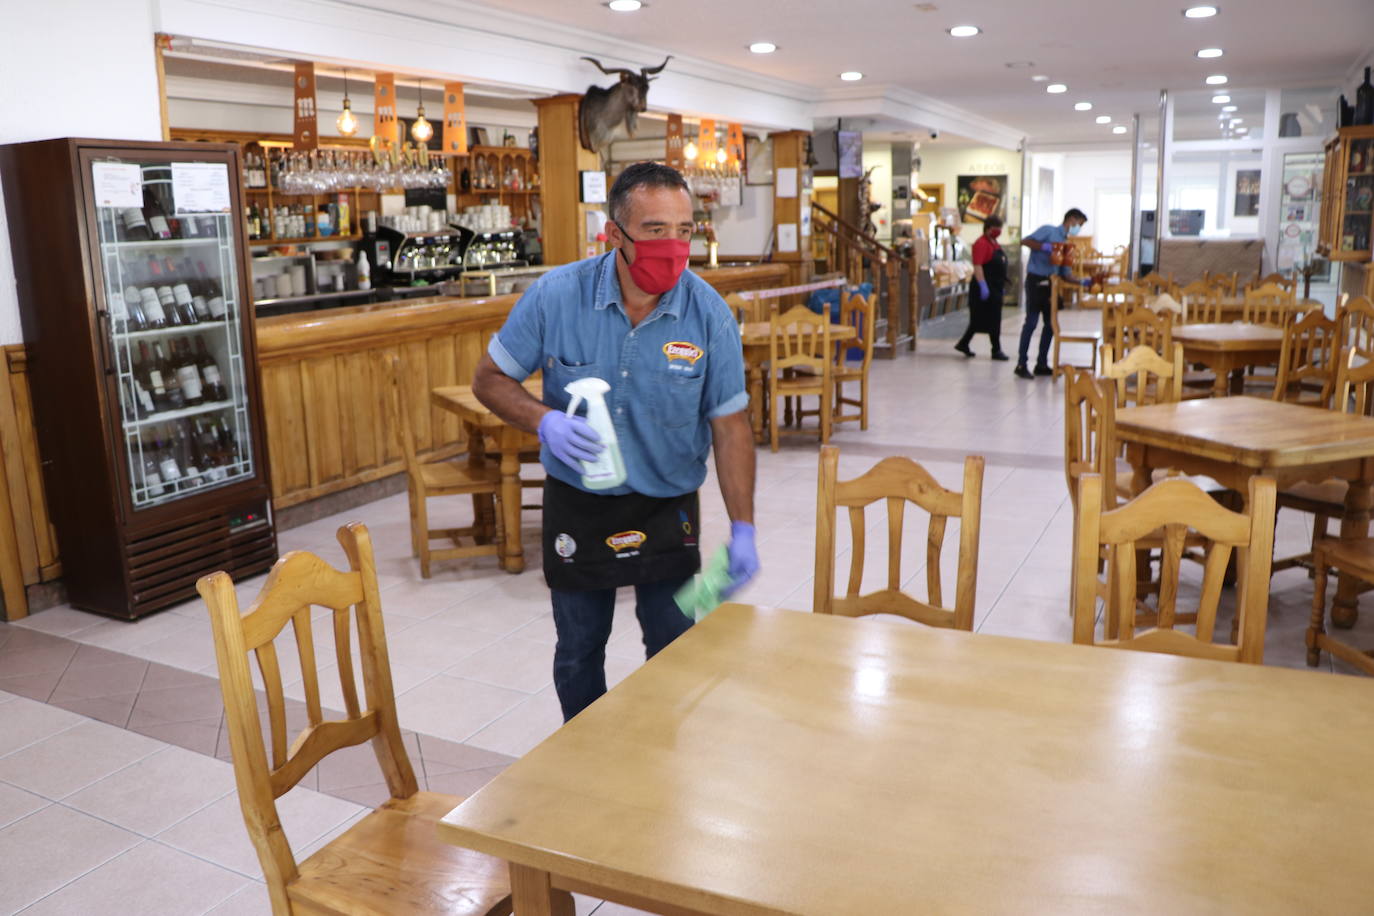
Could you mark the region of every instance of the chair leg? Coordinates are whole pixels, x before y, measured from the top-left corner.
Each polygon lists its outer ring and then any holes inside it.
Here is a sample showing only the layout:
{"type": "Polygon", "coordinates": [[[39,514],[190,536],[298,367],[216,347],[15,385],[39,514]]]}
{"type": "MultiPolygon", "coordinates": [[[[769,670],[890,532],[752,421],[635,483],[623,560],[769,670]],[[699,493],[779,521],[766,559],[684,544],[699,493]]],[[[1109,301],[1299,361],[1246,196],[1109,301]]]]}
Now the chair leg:
{"type": "Polygon", "coordinates": [[[865,432],[868,428],[868,406],[869,402],[868,393],[868,377],[866,371],[860,378],[860,430],[865,432]]]}
{"type": "Polygon", "coordinates": [[[1309,578],[1315,578],[1316,550],[1318,542],[1328,536],[1328,527],[1329,517],[1323,513],[1315,513],[1314,518],[1311,547],[1312,568],[1308,570],[1309,578]]]}
{"type": "Polygon", "coordinates": [[[779,398],[775,386],[770,394],[770,415],[769,419],[771,451],[775,453],[779,451],[779,424],[782,418],[779,413],[779,398]]]}
{"type": "Polygon", "coordinates": [[[1314,545],[1313,556],[1314,589],[1313,606],[1309,626],[1306,633],[1307,663],[1309,667],[1317,667],[1320,657],[1319,638],[1324,632],[1325,601],[1327,581],[1327,560],[1324,548],[1314,545]]]}
{"type": "Polygon", "coordinates": [[[833,418],[831,413],[833,406],[831,399],[832,395],[829,386],[823,386],[822,389],[820,410],[821,414],[821,444],[828,444],[830,438],[833,418]]]}
{"type": "Polygon", "coordinates": [[[408,487],[408,494],[411,529],[412,558],[420,558],[423,540],[426,536],[426,528],[419,520],[421,513],[420,508],[423,504],[424,498],[423,494],[419,494],[415,483],[411,480],[408,487]]]}
{"type": "Polygon", "coordinates": [[[419,547],[418,551],[422,578],[430,579],[430,561],[431,557],[427,510],[427,500],[422,492],[417,500],[412,512],[412,535],[419,538],[419,547]]]}

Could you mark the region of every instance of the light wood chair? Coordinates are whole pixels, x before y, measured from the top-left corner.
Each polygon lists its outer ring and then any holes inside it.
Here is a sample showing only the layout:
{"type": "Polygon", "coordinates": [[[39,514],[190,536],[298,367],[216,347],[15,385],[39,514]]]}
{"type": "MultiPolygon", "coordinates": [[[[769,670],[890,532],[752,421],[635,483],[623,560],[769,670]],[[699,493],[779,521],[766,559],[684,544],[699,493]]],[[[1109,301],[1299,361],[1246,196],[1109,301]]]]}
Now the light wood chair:
{"type": "Polygon", "coordinates": [[[1368,296],[1345,297],[1337,312],[1339,347],[1343,349],[1353,349],[1363,353],[1374,354],[1374,304],[1368,296]]]}
{"type": "Polygon", "coordinates": [[[398,725],[371,541],[364,525],[354,522],[339,530],[338,538],[348,557],[349,571],[338,571],[310,552],[290,552],[276,563],[257,598],[241,616],[232,579],[223,571],[201,578],[196,586],[209,609],[239,801],[250,838],[257,853],[275,914],[441,913],[492,916],[512,913],[507,863],[439,841],[436,822],[464,799],[420,791],[398,725]],[[299,865],[283,830],[276,802],[330,753],[370,741],[392,798],[299,865]],[[337,665],[346,712],[344,719],[323,719],[310,611],[316,605],[332,609],[332,619],[319,621],[333,630],[337,665]],[[289,746],[281,670],[275,643],[290,622],[303,678],[308,724],[289,746]],[[255,654],[265,692],[272,754],[269,766],[248,655],[255,654]],[[351,646],[351,623],[356,626],[364,696],[359,703],[351,646]]]}
{"type": "MultiPolygon", "coordinates": [[[[1277,504],[1280,509],[1287,508],[1313,515],[1313,533],[1310,551],[1277,560],[1273,563],[1274,572],[1298,566],[1306,567],[1315,574],[1318,562],[1317,547],[1329,534],[1330,520],[1343,520],[1346,512],[1348,481],[1334,478],[1319,482],[1297,482],[1283,487],[1278,493],[1277,504]]],[[[1374,362],[1357,362],[1361,357],[1360,352],[1352,348],[1340,352],[1333,389],[1332,408],[1340,412],[1369,416],[1374,409],[1374,362]]]]}
{"type": "Polygon", "coordinates": [[[778,451],[780,436],[784,434],[810,434],[804,429],[782,429],[784,417],[779,405],[783,398],[820,397],[818,419],[820,442],[827,443],[831,435],[833,384],[832,375],[834,358],[831,340],[829,315],[818,315],[804,306],[795,306],[780,315],[771,316],[770,359],[768,370],[770,442],[772,451],[778,451]]]}
{"type": "Polygon", "coordinates": [[[1225,509],[1193,482],[1176,478],[1160,480],[1128,504],[1103,512],[1100,476],[1088,474],[1081,478],[1073,564],[1073,596],[1074,642],[1218,660],[1260,664],[1263,660],[1275,507],[1275,484],[1271,478],[1251,477],[1247,514],[1225,509]],[[1138,591],[1137,554],[1142,538],[1163,529],[1160,580],[1154,626],[1138,633],[1134,615],[1122,615],[1116,638],[1096,640],[1098,584],[1096,571],[1102,549],[1108,550],[1108,590],[1119,606],[1132,607],[1138,591]],[[1179,573],[1189,531],[1197,532],[1208,544],[1194,635],[1177,629],[1179,573]],[[1239,551],[1240,578],[1236,600],[1239,628],[1236,646],[1213,643],[1217,612],[1227,565],[1233,550],[1239,551]]]}
{"type": "Polygon", "coordinates": [[[1065,333],[1061,328],[1059,315],[1062,302],[1069,301],[1070,297],[1078,297],[1081,293],[1081,286],[1063,279],[1056,275],[1051,278],[1051,301],[1050,318],[1052,333],[1052,356],[1053,368],[1058,369],[1067,365],[1061,362],[1060,351],[1061,343],[1079,343],[1088,345],[1090,354],[1090,368],[1095,369],[1097,364],[1097,351],[1101,341],[1101,333],[1093,330],[1077,330],[1071,333],[1065,333]]]}
{"type": "Polygon", "coordinates": [[[1283,289],[1291,294],[1295,294],[1297,285],[1296,276],[1276,272],[1259,278],[1247,285],[1247,289],[1258,289],[1266,285],[1273,285],[1283,289]]]}
{"type": "Polygon", "coordinates": [[[755,303],[745,299],[736,292],[731,292],[723,297],[725,302],[734,315],[737,322],[744,323],[757,320],[754,315],[755,303]]]}
{"type": "Polygon", "coordinates": [[[1112,345],[1115,353],[1126,353],[1138,346],[1146,346],[1160,353],[1168,352],[1172,346],[1172,336],[1174,321],[1171,316],[1157,313],[1147,307],[1133,307],[1118,313],[1112,327],[1112,337],[1103,341],[1112,345]]]}
{"type": "Polygon", "coordinates": [[[1112,381],[1099,378],[1087,369],[1065,367],[1065,396],[1064,453],[1066,481],[1076,518],[1079,478],[1086,473],[1099,474],[1103,479],[1102,494],[1105,508],[1114,508],[1118,496],[1129,498],[1129,478],[1118,481],[1117,466],[1119,450],[1115,441],[1116,390],[1112,381]]]}
{"type": "Polygon", "coordinates": [[[1112,346],[1104,344],[1101,377],[1113,381],[1116,387],[1118,407],[1139,406],[1161,403],[1173,403],[1182,399],[1183,349],[1181,344],[1172,344],[1168,360],[1150,347],[1138,346],[1130,350],[1123,359],[1117,360],[1112,346]]]}
{"type": "MultiPolygon", "coordinates": [[[[402,370],[399,358],[393,355],[386,362],[386,377],[389,393],[388,401],[391,425],[397,437],[406,470],[409,498],[412,556],[419,558],[422,578],[430,578],[432,561],[479,556],[499,556],[501,539],[500,470],[494,463],[476,467],[464,458],[422,462],[416,452],[412,419],[401,382],[402,370]],[[465,495],[473,497],[474,525],[464,527],[433,529],[429,527],[429,498],[465,495]],[[435,549],[430,542],[441,537],[455,546],[435,549]],[[493,507],[491,512],[479,511],[479,500],[486,500],[493,507]],[[474,543],[462,546],[460,538],[470,538],[474,543]]],[[[470,448],[481,449],[484,443],[469,443],[470,448]]]]}
{"type": "Polygon", "coordinates": [[[1180,289],[1180,302],[1184,308],[1183,322],[1191,324],[1206,323],[1218,323],[1222,322],[1221,298],[1222,294],[1217,288],[1202,281],[1196,281],[1180,289]]]}
{"type": "Polygon", "coordinates": [[[1243,319],[1246,323],[1285,328],[1292,320],[1295,314],[1294,305],[1295,301],[1292,291],[1273,284],[1265,284],[1247,291],[1244,296],[1243,319]]]}
{"type": "Polygon", "coordinates": [[[1145,290],[1147,296],[1155,296],[1165,292],[1177,299],[1178,288],[1173,279],[1173,275],[1162,275],[1156,272],[1152,272],[1136,279],[1136,285],[1145,290]]]}
{"type": "Polygon", "coordinates": [[[1336,373],[1339,325],[1337,321],[1328,318],[1320,311],[1311,311],[1286,330],[1282,346],[1278,371],[1272,395],[1274,400],[1327,408],[1331,406],[1336,373]]]}
{"type": "Polygon", "coordinates": [[[1209,271],[1204,271],[1202,281],[1217,291],[1220,296],[1235,298],[1238,294],[1239,286],[1239,272],[1232,272],[1228,274],[1215,274],[1209,271]]]}
{"type": "Polygon", "coordinates": [[[946,490],[917,463],[906,457],[887,457],[855,480],[838,481],[839,448],[828,446],[821,449],[817,503],[816,550],[813,612],[854,617],[881,613],[899,615],[926,625],[973,631],[984,462],[980,455],[965,458],[962,492],[946,490]],[[912,502],[930,514],[926,561],[927,601],[921,601],[902,591],[901,556],[905,503],[912,502]],[[879,501],[887,502],[888,556],[886,588],[860,595],[865,557],[865,507],[879,501]],[[835,594],[836,515],[839,506],[848,508],[853,540],[850,555],[850,574],[844,596],[835,594]],[[959,548],[953,608],[944,606],[940,562],[948,519],[959,520],[959,548]]]}
{"type": "Polygon", "coordinates": [[[855,327],[858,336],[852,341],[845,341],[836,345],[836,362],[833,369],[834,391],[834,423],[858,420],[861,430],[868,430],[869,378],[876,335],[874,330],[877,312],[877,296],[875,292],[866,298],[854,292],[842,302],[839,324],[855,327]],[[859,394],[858,399],[844,396],[844,384],[858,382],[859,394]],[[850,349],[860,349],[861,358],[857,367],[847,360],[850,349]],[[846,407],[858,408],[856,413],[844,413],[846,407]]]}

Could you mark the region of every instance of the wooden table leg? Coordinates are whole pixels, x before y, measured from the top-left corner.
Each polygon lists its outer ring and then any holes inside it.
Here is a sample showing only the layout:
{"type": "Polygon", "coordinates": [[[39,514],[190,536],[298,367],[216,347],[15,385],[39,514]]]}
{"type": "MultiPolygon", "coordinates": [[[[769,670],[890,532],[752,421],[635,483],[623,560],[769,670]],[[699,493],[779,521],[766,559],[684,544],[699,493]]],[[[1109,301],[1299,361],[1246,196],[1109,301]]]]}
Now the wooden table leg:
{"type": "Polygon", "coordinates": [[[522,492],[520,474],[520,463],[518,446],[502,442],[500,468],[501,509],[504,530],[501,548],[502,566],[508,573],[521,573],[525,568],[521,531],[521,514],[522,492]]]}
{"type": "MultiPolygon", "coordinates": [[[[494,501],[489,494],[473,494],[474,521],[474,540],[478,543],[489,543],[494,537],[496,532],[494,501]]],[[[486,442],[481,428],[473,424],[465,424],[468,447],[468,468],[474,472],[479,472],[486,467],[486,442]]]]}
{"type": "MultiPolygon", "coordinates": [[[[1340,535],[1342,539],[1363,538],[1368,536],[1370,524],[1370,509],[1374,496],[1371,492],[1371,481],[1367,475],[1364,480],[1350,482],[1345,501],[1346,510],[1342,521],[1340,535]]],[[[1357,604],[1360,580],[1345,573],[1340,573],[1336,595],[1331,608],[1332,625],[1347,630],[1354,626],[1358,619],[1357,604]]]]}
{"type": "Polygon", "coordinates": [[[570,893],[552,888],[550,873],[512,863],[509,867],[515,916],[574,916],[574,902],[570,893]]]}
{"type": "Polygon", "coordinates": [[[750,401],[750,418],[756,444],[763,444],[765,437],[764,411],[765,407],[763,377],[761,366],[751,360],[746,363],[748,388],[750,401]]]}

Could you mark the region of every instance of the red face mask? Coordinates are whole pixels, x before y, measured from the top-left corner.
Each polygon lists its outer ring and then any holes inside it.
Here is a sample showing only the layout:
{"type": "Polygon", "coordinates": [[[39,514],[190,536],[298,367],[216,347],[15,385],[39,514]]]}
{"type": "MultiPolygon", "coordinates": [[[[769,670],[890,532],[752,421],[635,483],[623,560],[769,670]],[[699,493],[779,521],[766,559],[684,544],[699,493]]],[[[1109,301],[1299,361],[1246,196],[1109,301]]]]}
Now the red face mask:
{"type": "Polygon", "coordinates": [[[988,236],[995,239],[1001,235],[1003,229],[999,228],[993,228],[988,230],[988,236]]]}
{"type": "Polygon", "coordinates": [[[625,259],[632,278],[639,289],[651,295],[660,295],[673,288],[687,265],[690,253],[690,242],[670,238],[634,240],[620,227],[625,238],[634,244],[636,256],[633,262],[629,261],[624,248],[620,248],[621,256],[625,259]]]}

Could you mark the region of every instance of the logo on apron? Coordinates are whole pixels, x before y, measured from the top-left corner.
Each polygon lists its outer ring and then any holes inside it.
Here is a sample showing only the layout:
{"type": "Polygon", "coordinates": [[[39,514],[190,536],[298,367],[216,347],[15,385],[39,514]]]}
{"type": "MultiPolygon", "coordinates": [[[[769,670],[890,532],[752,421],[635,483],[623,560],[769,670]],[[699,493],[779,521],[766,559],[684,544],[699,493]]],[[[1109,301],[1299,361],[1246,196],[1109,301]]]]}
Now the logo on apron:
{"type": "Polygon", "coordinates": [[[690,369],[704,354],[704,350],[693,343],[681,341],[673,341],[665,344],[662,349],[670,368],[685,368],[690,369]],[[687,362],[687,367],[674,367],[674,361],[683,361],[687,362]]]}
{"type": "Polygon", "coordinates": [[[576,542],[572,536],[566,533],[561,533],[557,535],[554,543],[555,551],[559,556],[566,559],[571,557],[576,553],[577,547],[576,542]]]}
{"type": "Polygon", "coordinates": [[[605,543],[615,552],[618,558],[638,555],[638,548],[646,542],[647,536],[644,532],[636,530],[628,530],[611,535],[605,539],[605,543]]]}

